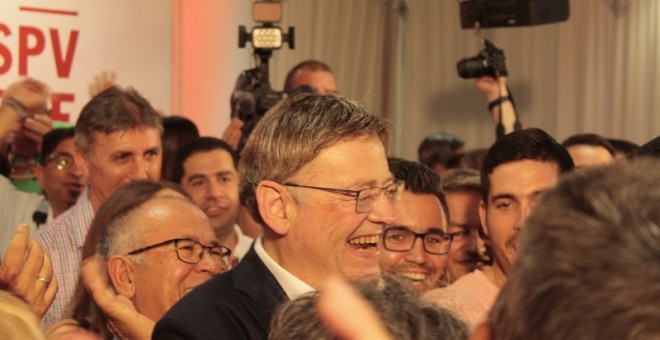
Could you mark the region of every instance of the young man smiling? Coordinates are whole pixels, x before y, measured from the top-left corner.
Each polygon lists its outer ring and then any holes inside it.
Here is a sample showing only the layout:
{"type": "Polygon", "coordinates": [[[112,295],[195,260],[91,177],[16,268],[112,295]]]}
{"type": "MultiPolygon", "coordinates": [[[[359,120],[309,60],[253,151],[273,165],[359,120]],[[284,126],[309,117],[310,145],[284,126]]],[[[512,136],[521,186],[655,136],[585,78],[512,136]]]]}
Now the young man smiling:
{"type": "Polygon", "coordinates": [[[446,203],[441,188],[440,177],[434,170],[420,163],[393,158],[388,159],[390,170],[396,178],[405,182],[405,190],[400,201],[394,207],[396,220],[394,224],[385,228],[383,240],[383,248],[380,260],[381,269],[385,272],[389,272],[405,279],[410,282],[420,293],[439,286],[443,279],[447,263],[447,256],[454,236],[447,234],[448,216],[446,203]]]}

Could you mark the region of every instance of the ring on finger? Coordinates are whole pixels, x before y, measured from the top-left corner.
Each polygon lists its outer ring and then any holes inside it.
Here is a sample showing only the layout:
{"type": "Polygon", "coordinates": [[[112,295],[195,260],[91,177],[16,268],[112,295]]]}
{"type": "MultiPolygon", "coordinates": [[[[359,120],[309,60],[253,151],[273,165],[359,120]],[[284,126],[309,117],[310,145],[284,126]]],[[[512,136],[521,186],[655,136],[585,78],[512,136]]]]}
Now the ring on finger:
{"type": "Polygon", "coordinates": [[[49,285],[51,281],[47,278],[46,277],[38,276],[37,279],[42,282],[43,282],[47,285],[49,285]]]}

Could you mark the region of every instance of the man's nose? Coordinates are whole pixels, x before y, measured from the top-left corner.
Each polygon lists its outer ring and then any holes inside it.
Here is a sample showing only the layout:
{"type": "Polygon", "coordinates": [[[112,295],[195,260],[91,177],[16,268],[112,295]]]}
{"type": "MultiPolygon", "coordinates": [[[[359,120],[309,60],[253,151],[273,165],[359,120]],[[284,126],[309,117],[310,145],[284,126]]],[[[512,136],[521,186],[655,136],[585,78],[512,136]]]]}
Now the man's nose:
{"type": "Polygon", "coordinates": [[[225,191],[217,181],[212,180],[208,182],[206,193],[208,197],[222,197],[226,196],[226,192],[225,191]]]}
{"type": "Polygon", "coordinates": [[[376,223],[389,225],[394,224],[396,216],[395,215],[391,200],[387,198],[384,194],[380,194],[374,203],[373,209],[369,212],[368,219],[372,222],[376,223]]]}
{"type": "Polygon", "coordinates": [[[421,238],[416,238],[412,248],[407,252],[405,257],[407,261],[418,264],[422,264],[426,262],[427,258],[426,259],[427,254],[424,248],[423,241],[421,238]]]}

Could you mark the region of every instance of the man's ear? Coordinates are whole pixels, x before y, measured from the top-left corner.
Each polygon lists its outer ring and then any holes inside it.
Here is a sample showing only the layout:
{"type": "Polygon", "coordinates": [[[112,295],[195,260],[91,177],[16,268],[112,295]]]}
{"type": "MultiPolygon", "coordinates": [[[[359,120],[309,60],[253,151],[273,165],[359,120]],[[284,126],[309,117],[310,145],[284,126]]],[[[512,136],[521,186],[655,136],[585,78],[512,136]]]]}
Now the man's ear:
{"type": "Polygon", "coordinates": [[[490,332],[491,333],[488,323],[484,322],[478,326],[477,327],[473,332],[470,338],[470,340],[490,340],[491,338],[490,332]]]}
{"type": "Polygon", "coordinates": [[[87,157],[80,149],[76,147],[75,150],[74,155],[74,159],[76,163],[76,164],[80,170],[83,178],[89,178],[89,167],[87,157]]]}
{"type": "Polygon", "coordinates": [[[282,236],[288,233],[292,218],[294,214],[293,205],[293,198],[283,185],[273,181],[266,180],[259,183],[255,191],[259,212],[267,227],[277,234],[282,236]]]}
{"type": "Polygon", "coordinates": [[[489,227],[487,221],[487,207],[484,202],[485,201],[481,200],[479,206],[479,212],[481,224],[484,232],[489,238],[490,236],[490,232],[489,227]]]}
{"type": "Polygon", "coordinates": [[[109,258],[107,265],[108,274],[113,287],[117,293],[130,299],[134,297],[136,289],[135,284],[135,279],[132,264],[124,256],[117,255],[109,258]]]}

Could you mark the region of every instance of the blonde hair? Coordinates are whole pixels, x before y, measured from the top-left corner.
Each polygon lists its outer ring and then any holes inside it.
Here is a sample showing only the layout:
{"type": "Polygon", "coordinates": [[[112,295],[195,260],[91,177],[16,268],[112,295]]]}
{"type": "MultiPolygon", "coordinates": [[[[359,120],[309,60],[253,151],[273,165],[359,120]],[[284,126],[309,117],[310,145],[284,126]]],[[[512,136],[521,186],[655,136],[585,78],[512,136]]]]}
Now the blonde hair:
{"type": "Polygon", "coordinates": [[[45,338],[40,328],[38,318],[29,308],[28,304],[18,297],[9,292],[0,290],[0,339],[35,339],[40,340],[45,338]]]}

